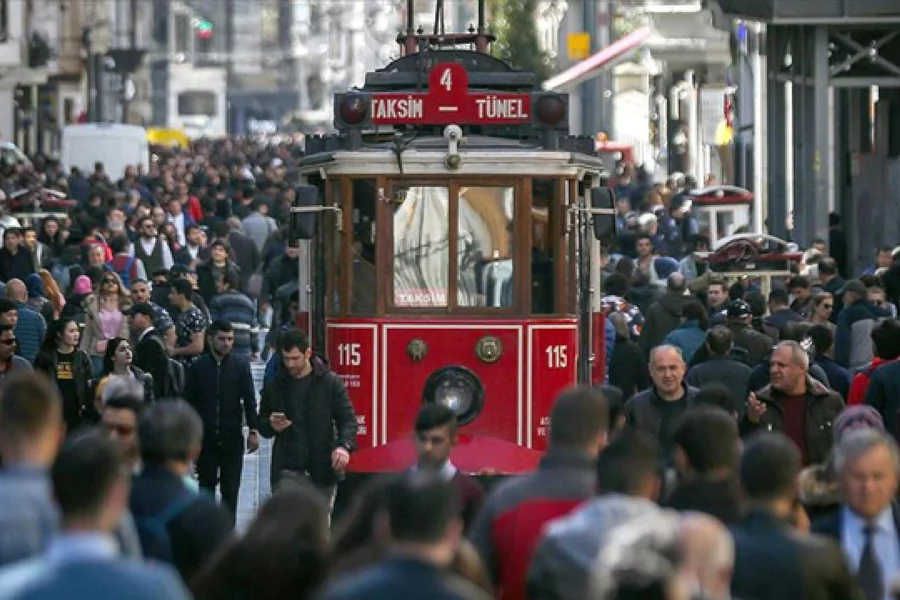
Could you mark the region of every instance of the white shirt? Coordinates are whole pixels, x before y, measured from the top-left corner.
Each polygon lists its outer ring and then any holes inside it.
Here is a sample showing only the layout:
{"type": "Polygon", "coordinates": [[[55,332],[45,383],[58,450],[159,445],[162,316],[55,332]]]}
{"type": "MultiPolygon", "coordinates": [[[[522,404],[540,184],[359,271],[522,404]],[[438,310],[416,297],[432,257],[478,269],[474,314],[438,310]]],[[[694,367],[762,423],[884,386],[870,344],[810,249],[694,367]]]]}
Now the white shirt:
{"type": "Polygon", "coordinates": [[[178,235],[178,243],[183,246],[186,245],[185,220],[184,212],[183,212],[176,216],[169,214],[167,215],[167,219],[170,223],[174,224],[178,235]]]}
{"type": "MultiPolygon", "coordinates": [[[[893,517],[892,507],[888,506],[872,523],[876,529],[873,542],[878,559],[881,566],[884,582],[885,600],[891,600],[890,590],[895,580],[900,574],[900,538],[893,517]]],[[[841,545],[851,570],[854,574],[858,571],[865,543],[865,529],[867,522],[845,506],[841,510],[841,545]]]]}
{"type": "MultiPolygon", "coordinates": [[[[156,244],[161,242],[157,237],[149,238],[141,237],[139,241],[144,251],[148,255],[152,255],[156,247],[156,244]]],[[[162,252],[163,268],[170,269],[174,264],[173,256],[167,243],[162,243],[162,252]]],[[[130,256],[134,256],[134,248],[132,244],[130,252],[130,256]]],[[[152,272],[148,275],[152,276],[152,272]]]]}
{"type": "MultiPolygon", "coordinates": [[[[441,468],[439,471],[439,475],[442,480],[447,481],[452,480],[455,476],[458,470],[456,466],[452,462],[448,460],[441,468]]],[[[419,470],[419,465],[415,465],[412,470],[415,472],[419,470]]]]}

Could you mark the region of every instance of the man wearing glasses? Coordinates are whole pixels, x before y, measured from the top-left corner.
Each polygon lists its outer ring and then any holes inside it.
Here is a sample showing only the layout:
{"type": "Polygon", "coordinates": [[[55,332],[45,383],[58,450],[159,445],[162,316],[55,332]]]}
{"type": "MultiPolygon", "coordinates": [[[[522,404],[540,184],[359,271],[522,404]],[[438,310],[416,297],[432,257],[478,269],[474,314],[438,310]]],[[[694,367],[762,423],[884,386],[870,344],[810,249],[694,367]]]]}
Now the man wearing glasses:
{"type": "Polygon", "coordinates": [[[22,357],[15,354],[17,347],[17,340],[13,328],[5,324],[0,324],[0,383],[10,373],[14,371],[23,370],[32,371],[31,364],[22,357]]]}

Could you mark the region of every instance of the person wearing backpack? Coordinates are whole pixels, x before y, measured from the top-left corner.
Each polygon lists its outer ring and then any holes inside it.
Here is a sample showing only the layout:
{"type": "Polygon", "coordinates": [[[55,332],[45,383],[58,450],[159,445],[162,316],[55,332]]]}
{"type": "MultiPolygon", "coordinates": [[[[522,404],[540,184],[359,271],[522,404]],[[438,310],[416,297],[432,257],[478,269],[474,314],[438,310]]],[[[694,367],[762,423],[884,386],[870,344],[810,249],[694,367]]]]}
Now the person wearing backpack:
{"type": "Polygon", "coordinates": [[[133,481],[129,505],[140,539],[144,558],[174,565],[185,581],[189,581],[232,536],[231,518],[225,509],[217,505],[215,499],[204,493],[197,494],[185,485],[183,478],[190,473],[191,464],[199,457],[202,444],[203,426],[200,415],[184,400],[170,400],[147,407],[137,430],[143,470],[133,481]]]}
{"type": "Polygon", "coordinates": [[[112,259],[106,262],[107,267],[118,275],[126,289],[130,289],[133,282],[147,277],[142,261],[129,253],[129,243],[127,238],[123,235],[111,239],[109,245],[113,255],[112,259]]]}
{"type": "Polygon", "coordinates": [[[163,340],[154,326],[154,322],[157,313],[149,303],[138,303],[126,311],[132,338],[135,342],[134,357],[134,365],[153,376],[154,392],[155,398],[169,398],[181,396],[184,391],[184,369],[180,363],[169,357],[163,340]]]}

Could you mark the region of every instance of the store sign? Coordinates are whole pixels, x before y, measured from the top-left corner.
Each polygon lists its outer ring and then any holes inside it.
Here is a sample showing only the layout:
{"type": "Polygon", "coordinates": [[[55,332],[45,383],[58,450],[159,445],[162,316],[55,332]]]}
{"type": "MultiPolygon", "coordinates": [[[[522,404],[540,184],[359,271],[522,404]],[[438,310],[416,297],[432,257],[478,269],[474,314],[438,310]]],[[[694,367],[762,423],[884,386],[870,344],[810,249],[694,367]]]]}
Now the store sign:
{"type": "Polygon", "coordinates": [[[529,94],[513,93],[470,92],[468,88],[468,74],[462,66],[454,63],[443,63],[435,66],[429,74],[429,88],[427,92],[400,93],[374,93],[371,97],[372,105],[371,109],[372,121],[374,125],[447,125],[451,124],[466,125],[498,125],[527,123],[531,120],[531,98],[529,94]]]}

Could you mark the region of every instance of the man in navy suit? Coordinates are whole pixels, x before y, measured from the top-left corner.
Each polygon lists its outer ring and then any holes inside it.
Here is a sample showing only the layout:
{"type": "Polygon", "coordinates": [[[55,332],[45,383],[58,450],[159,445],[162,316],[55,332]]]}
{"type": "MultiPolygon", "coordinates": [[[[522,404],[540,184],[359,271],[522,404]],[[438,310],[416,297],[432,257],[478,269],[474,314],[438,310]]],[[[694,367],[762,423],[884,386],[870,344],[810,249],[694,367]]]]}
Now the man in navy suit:
{"type": "Polygon", "coordinates": [[[893,597],[890,591],[900,577],[900,510],[894,500],[897,494],[900,471],[900,452],[894,439],[884,431],[872,428],[861,428],[849,433],[835,447],[834,464],[841,494],[841,506],[837,511],[818,520],[813,524],[813,531],[832,537],[840,544],[852,572],[856,573],[857,580],[867,600],[886,600],[893,597]]]}
{"type": "Polygon", "coordinates": [[[62,530],[42,556],[10,566],[0,571],[0,600],[73,600],[99,598],[128,598],[132,600],[187,600],[189,596],[176,572],[168,566],[122,560],[113,534],[129,502],[129,472],[117,443],[95,429],[72,437],[66,442],[54,463],[51,472],[53,496],[62,516],[62,530]]]}

